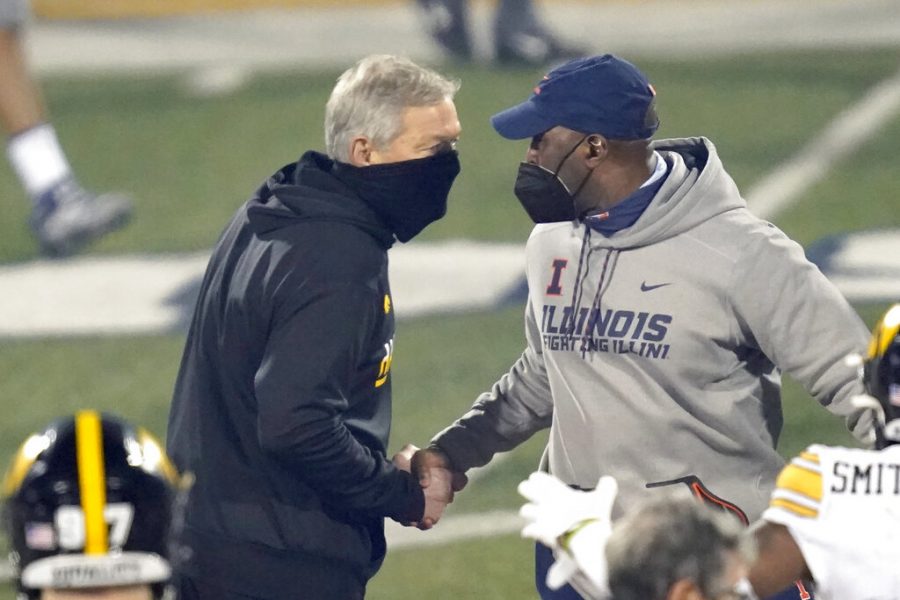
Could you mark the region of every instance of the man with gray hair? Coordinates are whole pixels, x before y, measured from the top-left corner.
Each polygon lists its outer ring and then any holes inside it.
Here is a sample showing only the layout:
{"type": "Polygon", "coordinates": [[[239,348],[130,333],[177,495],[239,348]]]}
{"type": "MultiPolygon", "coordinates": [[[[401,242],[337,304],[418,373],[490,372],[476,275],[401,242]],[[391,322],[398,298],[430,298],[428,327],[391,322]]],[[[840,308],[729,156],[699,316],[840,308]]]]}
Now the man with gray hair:
{"type": "Polygon", "coordinates": [[[748,565],[752,561],[753,551],[749,538],[742,536],[742,527],[737,519],[727,514],[715,511],[685,493],[654,499],[616,523],[606,546],[609,591],[616,600],[745,600],[752,598],[750,586],[746,579],[748,565]]]}
{"type": "Polygon", "coordinates": [[[204,277],[175,387],[168,426],[168,454],[194,482],[185,505],[184,530],[179,539],[185,560],[176,566],[180,599],[360,599],[385,556],[384,517],[425,529],[437,522],[452,496],[450,472],[433,468],[421,482],[409,472],[408,459],[386,457],[391,410],[391,369],[394,353],[394,312],[388,277],[387,251],[396,240],[406,242],[445,213],[448,193],[460,167],[455,146],[461,130],[453,100],[458,84],[400,57],[370,55],[340,76],[326,107],[325,134],[328,155],[310,151],[272,175],[235,214],[218,241],[204,277]]]}

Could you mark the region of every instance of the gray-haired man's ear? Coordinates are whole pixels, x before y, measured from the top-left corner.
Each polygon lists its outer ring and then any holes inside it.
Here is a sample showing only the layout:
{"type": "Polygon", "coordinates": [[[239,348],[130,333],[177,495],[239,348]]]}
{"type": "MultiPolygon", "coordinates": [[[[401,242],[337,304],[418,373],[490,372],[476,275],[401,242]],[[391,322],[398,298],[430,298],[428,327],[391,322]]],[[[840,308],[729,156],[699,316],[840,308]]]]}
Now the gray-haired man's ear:
{"type": "Polygon", "coordinates": [[[350,150],[349,154],[350,164],[357,167],[362,167],[369,166],[371,162],[372,143],[367,137],[361,136],[353,139],[350,143],[350,150]]]}

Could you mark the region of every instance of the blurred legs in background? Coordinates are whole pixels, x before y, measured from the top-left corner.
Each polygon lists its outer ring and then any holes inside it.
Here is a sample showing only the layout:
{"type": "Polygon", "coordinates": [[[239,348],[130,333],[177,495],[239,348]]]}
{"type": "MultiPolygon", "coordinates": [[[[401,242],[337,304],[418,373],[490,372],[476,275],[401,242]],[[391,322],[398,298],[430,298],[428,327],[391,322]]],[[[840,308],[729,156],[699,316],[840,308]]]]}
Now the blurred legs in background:
{"type": "MultiPolygon", "coordinates": [[[[543,25],[538,17],[533,0],[499,0],[492,29],[493,58],[500,64],[511,65],[542,65],[583,55],[585,51],[562,42],[543,25]]],[[[473,59],[473,47],[469,24],[469,0],[415,0],[425,16],[427,28],[435,40],[450,57],[457,60],[468,61],[473,59]]]]}
{"type": "Polygon", "coordinates": [[[63,256],[73,253],[85,244],[124,225],[130,216],[132,208],[131,200],[122,194],[95,195],[82,188],[75,178],[53,128],[47,119],[40,91],[27,69],[20,32],[27,10],[24,0],[4,0],[0,5],[0,123],[8,137],[7,154],[13,168],[33,203],[30,225],[43,253],[50,256],[63,256]]]}

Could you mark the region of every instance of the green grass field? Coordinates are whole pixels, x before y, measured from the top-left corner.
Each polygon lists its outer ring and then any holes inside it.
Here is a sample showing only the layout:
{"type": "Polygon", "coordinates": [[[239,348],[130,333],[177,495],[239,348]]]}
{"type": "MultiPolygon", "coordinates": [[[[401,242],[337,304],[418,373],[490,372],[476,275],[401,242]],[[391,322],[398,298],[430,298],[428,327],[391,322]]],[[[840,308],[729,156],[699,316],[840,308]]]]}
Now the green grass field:
{"type": "MultiPolygon", "coordinates": [[[[231,96],[201,100],[186,95],[176,77],[139,78],[51,79],[44,86],[56,127],[79,176],[90,188],[131,190],[137,198],[135,223],[89,250],[102,254],[186,251],[210,247],[228,217],[266,175],[310,147],[320,149],[324,102],[337,73],[300,72],[265,76],[231,96]]],[[[758,55],[706,60],[637,60],[658,89],[662,137],[706,135],[715,142],[729,171],[744,189],[786,159],[840,111],[898,67],[896,51],[841,51],[758,55]]],[[[0,456],[9,457],[26,435],[53,417],[85,406],[115,411],[163,435],[168,404],[183,342],[182,335],[5,340],[0,345],[1,390],[8,409],[0,425],[0,456]]],[[[521,306],[498,311],[407,320],[399,323],[394,368],[395,412],[392,448],[411,440],[420,445],[459,414],[515,360],[523,346],[521,306]]],[[[448,69],[464,83],[457,102],[464,130],[460,148],[464,170],[454,190],[448,217],[428,230],[421,239],[465,238],[524,242],[531,225],[510,192],[524,145],[501,140],[487,125],[489,115],[521,99],[541,73],[453,67],[448,69]]],[[[368,592],[372,600],[437,599],[518,599],[531,597],[531,545],[514,535],[391,552],[368,592]]],[[[894,141],[900,134],[900,120],[896,120],[804,195],[799,203],[774,220],[804,245],[841,231],[899,225],[894,141]]],[[[535,467],[545,438],[539,435],[460,496],[452,508],[453,515],[519,506],[515,485],[535,467]]],[[[779,450],[789,456],[811,442],[851,443],[841,424],[790,381],[785,386],[786,425],[779,450]]],[[[5,162],[0,168],[0,262],[30,261],[36,254],[25,223],[29,206],[5,162]]],[[[884,305],[857,306],[870,325],[884,305]]]]}

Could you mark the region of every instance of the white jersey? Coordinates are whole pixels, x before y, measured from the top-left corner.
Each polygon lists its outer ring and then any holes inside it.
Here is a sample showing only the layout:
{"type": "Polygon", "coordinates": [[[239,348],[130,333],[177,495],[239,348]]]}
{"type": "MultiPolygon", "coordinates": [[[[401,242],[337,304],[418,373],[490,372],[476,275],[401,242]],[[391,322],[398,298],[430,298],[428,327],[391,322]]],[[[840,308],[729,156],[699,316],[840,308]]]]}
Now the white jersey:
{"type": "Polygon", "coordinates": [[[762,517],[766,520],[786,526],[799,547],[816,583],[817,597],[826,600],[900,600],[900,445],[877,451],[812,445],[784,468],[779,477],[768,508],[762,517]]]}

